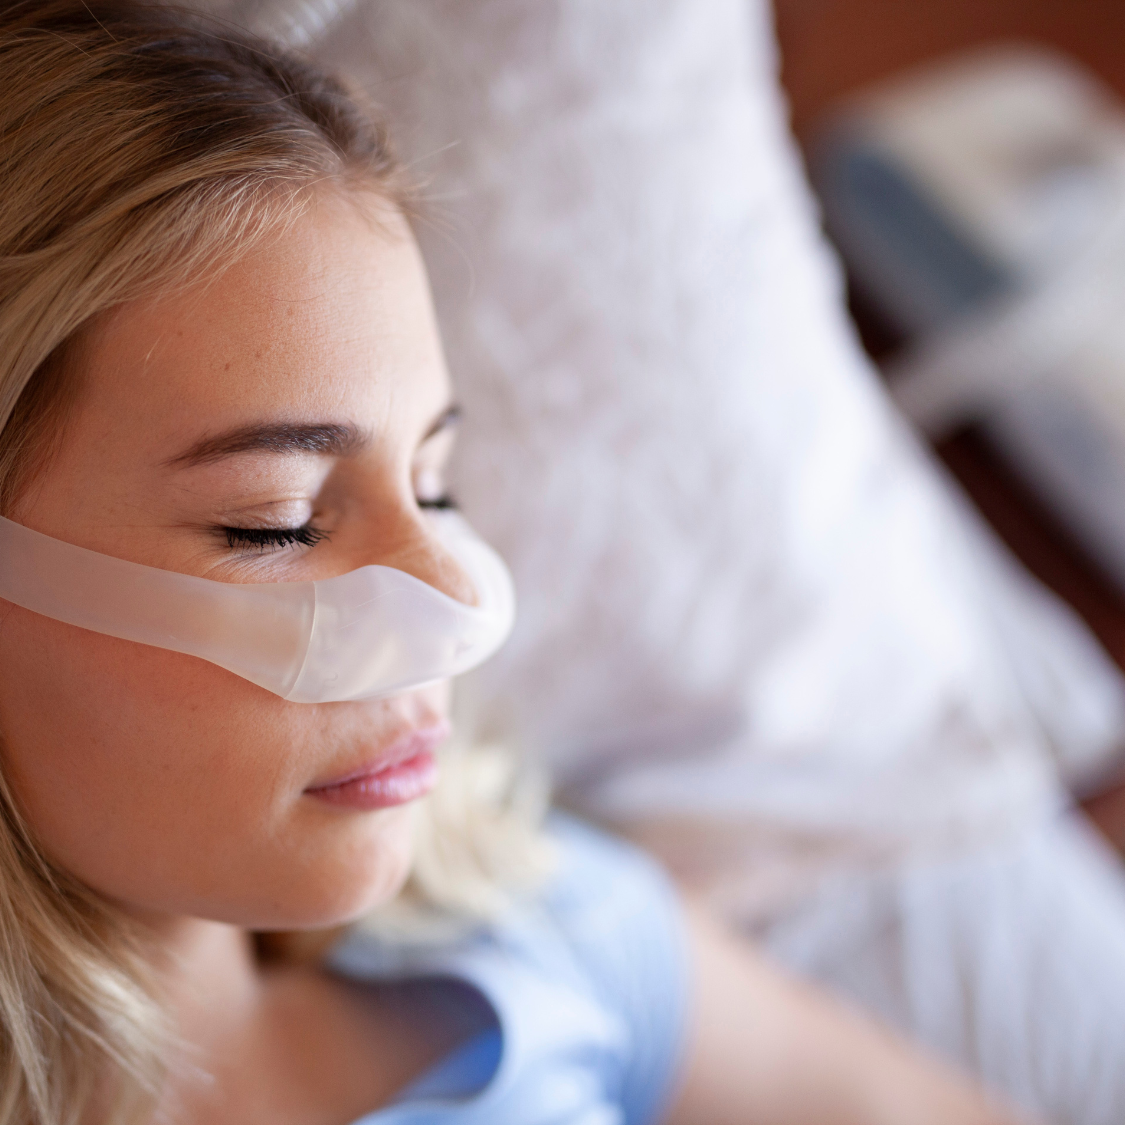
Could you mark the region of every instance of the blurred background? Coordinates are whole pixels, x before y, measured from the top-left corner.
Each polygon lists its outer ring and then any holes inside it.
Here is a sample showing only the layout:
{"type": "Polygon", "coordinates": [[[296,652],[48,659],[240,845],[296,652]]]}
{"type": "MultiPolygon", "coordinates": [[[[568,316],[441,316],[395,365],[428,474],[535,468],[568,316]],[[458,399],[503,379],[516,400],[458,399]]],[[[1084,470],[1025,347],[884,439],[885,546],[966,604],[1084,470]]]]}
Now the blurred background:
{"type": "Polygon", "coordinates": [[[865,346],[883,369],[897,398],[930,437],[940,457],[1022,561],[1084,617],[1119,664],[1125,665],[1125,301],[1125,168],[1125,3],[1109,0],[774,0],[783,74],[796,132],[823,204],[828,228],[848,267],[851,308],[865,346]]]}

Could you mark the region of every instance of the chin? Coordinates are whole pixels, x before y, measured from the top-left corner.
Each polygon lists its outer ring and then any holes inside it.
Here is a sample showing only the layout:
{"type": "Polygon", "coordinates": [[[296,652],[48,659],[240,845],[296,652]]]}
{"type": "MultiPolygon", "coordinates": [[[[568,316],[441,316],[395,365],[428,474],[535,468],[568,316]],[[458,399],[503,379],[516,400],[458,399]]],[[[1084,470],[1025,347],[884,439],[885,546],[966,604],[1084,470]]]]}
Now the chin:
{"type": "Polygon", "coordinates": [[[282,881],[283,893],[278,896],[276,914],[267,925],[253,923],[255,929],[318,929],[350,924],[370,911],[391,901],[401,890],[408,878],[413,864],[416,808],[412,806],[381,811],[366,824],[361,823],[351,827],[343,841],[336,841],[326,854],[306,862],[297,878],[291,868],[288,886],[282,881]]]}

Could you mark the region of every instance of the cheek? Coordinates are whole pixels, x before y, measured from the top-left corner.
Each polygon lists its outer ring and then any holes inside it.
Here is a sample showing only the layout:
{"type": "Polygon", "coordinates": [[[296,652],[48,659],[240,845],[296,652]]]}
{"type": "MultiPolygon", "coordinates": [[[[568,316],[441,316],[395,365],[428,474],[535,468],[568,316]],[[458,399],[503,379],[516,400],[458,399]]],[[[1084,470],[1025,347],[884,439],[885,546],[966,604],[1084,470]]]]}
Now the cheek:
{"type": "Polygon", "coordinates": [[[262,928],[327,925],[342,921],[394,894],[410,866],[411,810],[400,808],[365,814],[344,813],[301,794],[305,786],[354,743],[377,744],[383,716],[377,706],[309,707],[287,703],[203,661],[70,627],[14,608],[0,625],[0,727],[5,774],[37,840],[50,859],[95,889],[137,911],[201,916],[262,928]]]}

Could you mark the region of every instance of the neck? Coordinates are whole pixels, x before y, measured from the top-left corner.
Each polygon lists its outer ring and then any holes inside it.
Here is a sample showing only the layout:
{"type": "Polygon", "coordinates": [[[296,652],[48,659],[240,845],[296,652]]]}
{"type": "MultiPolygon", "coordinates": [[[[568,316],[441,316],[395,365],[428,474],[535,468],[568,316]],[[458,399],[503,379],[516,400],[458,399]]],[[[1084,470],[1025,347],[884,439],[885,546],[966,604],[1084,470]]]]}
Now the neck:
{"type": "Polygon", "coordinates": [[[260,991],[260,983],[251,934],[240,927],[200,919],[186,918],[163,923],[157,932],[158,944],[157,971],[173,1013],[179,1017],[179,1026],[184,1034],[197,1024],[212,1027],[221,1022],[217,1017],[224,1011],[233,1015],[253,1005],[260,991]]]}
{"type": "Polygon", "coordinates": [[[307,965],[283,965],[260,969],[250,934],[241,928],[189,918],[147,925],[155,951],[153,962],[157,983],[176,1038],[157,1119],[242,1125],[247,1120],[293,1121],[326,1120],[352,1121],[385,1103],[403,1086],[482,1023],[474,1010],[467,1025],[463,1000],[425,982],[383,987],[342,982],[307,965]]]}
{"type": "Polygon", "coordinates": [[[145,922],[153,940],[153,962],[158,990],[168,1015],[174,1039],[181,1049],[174,1049],[168,1076],[171,1090],[191,1098],[191,1090],[210,1085],[214,1061],[221,1058],[243,1040],[260,1014],[264,991],[250,933],[240,927],[193,918],[179,918],[145,922]]]}

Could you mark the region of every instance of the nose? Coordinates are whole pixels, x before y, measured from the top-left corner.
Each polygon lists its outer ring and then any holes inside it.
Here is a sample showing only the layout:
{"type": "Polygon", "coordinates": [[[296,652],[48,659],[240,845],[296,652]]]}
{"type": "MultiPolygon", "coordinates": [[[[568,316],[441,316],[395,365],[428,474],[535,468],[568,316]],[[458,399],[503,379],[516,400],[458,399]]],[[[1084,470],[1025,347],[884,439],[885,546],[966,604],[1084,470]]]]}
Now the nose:
{"type": "Polygon", "coordinates": [[[474,582],[445,542],[448,536],[443,536],[439,521],[455,518],[447,515],[411,517],[391,555],[385,554],[377,561],[410,574],[459,602],[469,605],[478,605],[478,598],[474,582]]]}

